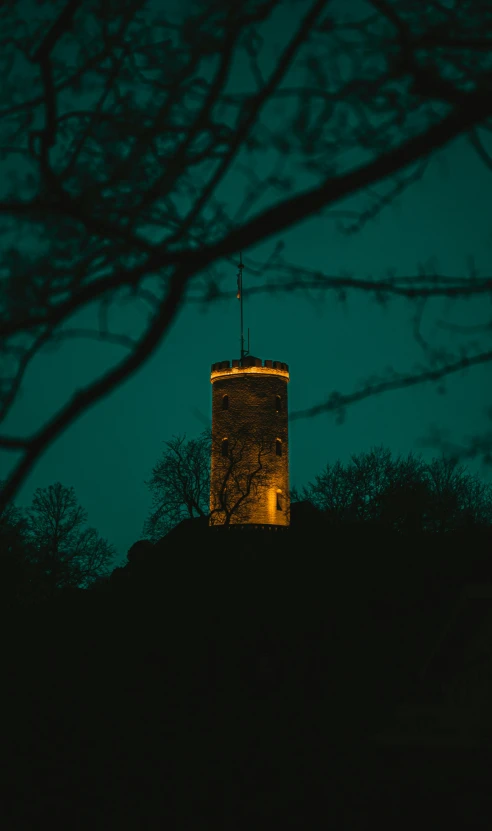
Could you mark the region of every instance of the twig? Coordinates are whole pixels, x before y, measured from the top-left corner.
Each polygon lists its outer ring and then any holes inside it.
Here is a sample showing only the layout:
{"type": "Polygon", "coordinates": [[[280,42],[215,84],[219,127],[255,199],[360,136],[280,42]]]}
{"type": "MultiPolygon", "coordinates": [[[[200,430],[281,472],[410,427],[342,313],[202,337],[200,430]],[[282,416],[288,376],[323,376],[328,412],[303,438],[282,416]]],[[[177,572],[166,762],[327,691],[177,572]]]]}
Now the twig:
{"type": "Polygon", "coordinates": [[[290,417],[295,420],[318,415],[322,413],[341,411],[347,406],[360,401],[386,392],[436,381],[446,376],[474,366],[492,362],[492,350],[470,357],[465,357],[455,362],[439,368],[425,371],[421,373],[411,374],[374,384],[370,384],[358,391],[347,394],[334,393],[327,401],[307,409],[295,411],[290,417]]]}

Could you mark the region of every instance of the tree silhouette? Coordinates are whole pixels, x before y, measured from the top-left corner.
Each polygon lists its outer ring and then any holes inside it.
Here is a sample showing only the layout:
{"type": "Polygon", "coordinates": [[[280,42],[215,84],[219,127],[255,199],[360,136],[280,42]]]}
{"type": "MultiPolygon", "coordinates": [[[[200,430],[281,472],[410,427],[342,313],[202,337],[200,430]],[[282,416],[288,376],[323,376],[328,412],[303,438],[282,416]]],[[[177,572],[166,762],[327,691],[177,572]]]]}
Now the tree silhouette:
{"type": "Polygon", "coordinates": [[[154,467],[151,478],[147,484],[152,494],[152,508],[144,526],[144,533],[155,541],[163,536],[183,519],[208,515],[210,492],[210,462],[211,440],[209,431],[205,431],[196,439],[186,440],[186,436],[178,436],[165,443],[165,449],[160,459],[154,467]]]}
{"type": "Polygon", "coordinates": [[[31,577],[29,563],[29,544],[27,526],[27,521],[21,510],[9,503],[0,514],[0,559],[2,602],[4,606],[8,606],[10,602],[17,602],[29,594],[29,583],[31,577]]]}
{"type": "Polygon", "coordinates": [[[252,504],[256,499],[259,492],[269,480],[268,461],[275,457],[275,442],[260,429],[246,428],[235,429],[233,437],[229,438],[226,457],[222,455],[222,437],[216,439],[216,464],[221,464],[220,473],[215,491],[211,493],[210,525],[230,526],[231,521],[239,523],[248,516],[252,504]]]}
{"type": "Polygon", "coordinates": [[[275,455],[275,444],[260,431],[242,430],[236,429],[234,438],[229,439],[227,457],[223,457],[221,439],[216,440],[216,456],[222,464],[216,492],[211,493],[210,480],[210,463],[213,441],[209,431],[204,431],[198,438],[186,440],[186,436],[178,436],[165,443],[165,450],[153,469],[151,478],[147,483],[152,495],[152,507],[144,526],[144,533],[155,542],[184,519],[209,516],[212,525],[230,525],[233,516],[236,522],[245,517],[260,488],[265,484],[268,478],[267,461],[275,455]]]}
{"type": "Polygon", "coordinates": [[[115,552],[113,547],[92,528],[86,527],[87,513],[78,505],[73,487],[67,487],[57,483],[44,489],[40,488],[36,489],[30,508],[27,512],[29,536],[32,548],[31,561],[36,567],[50,591],[62,588],[72,587],[86,588],[97,579],[108,574],[115,552]]]}
{"type": "Polygon", "coordinates": [[[332,465],[328,464],[319,476],[302,491],[302,498],[309,499],[321,510],[328,521],[336,525],[365,522],[376,523],[400,532],[413,531],[443,532],[467,527],[492,525],[492,486],[483,482],[455,460],[440,457],[425,463],[421,457],[411,454],[406,457],[393,458],[390,451],[378,446],[368,452],[352,456],[346,466],[338,461],[332,465]]]}
{"type": "MultiPolygon", "coordinates": [[[[430,157],[463,134],[487,168],[492,166],[487,144],[492,114],[492,8],[486,0],[414,3],[404,0],[371,0],[341,13],[325,0],[299,4],[270,0],[200,0],[168,10],[158,3],[126,0],[118,4],[96,3],[37,4],[27,16],[19,3],[4,4],[0,11],[2,87],[0,150],[2,181],[0,195],[1,274],[0,343],[4,360],[0,391],[0,414],[5,417],[16,399],[26,370],[41,349],[79,335],[121,345],[129,354],[76,393],[30,435],[1,435],[0,446],[20,455],[1,497],[8,504],[42,452],[85,411],[138,370],[157,348],[185,300],[211,301],[222,293],[220,263],[322,211],[352,234],[426,173],[430,157]],[[110,323],[121,301],[148,308],[148,320],[133,334],[116,331],[110,323]],[[225,205],[222,194],[232,182],[236,199],[225,205]],[[346,201],[356,194],[363,205],[355,212],[346,201]]],[[[491,295],[492,281],[472,273],[459,277],[424,272],[416,276],[363,281],[294,269],[276,253],[271,260],[258,266],[266,275],[274,269],[273,290],[365,291],[383,299],[396,295],[421,300],[438,296],[453,298],[491,295]]],[[[492,360],[488,327],[477,338],[460,341],[455,351],[429,350],[426,367],[404,376],[395,372],[370,379],[352,393],[333,393],[309,411],[340,410],[363,397],[439,378],[492,360]]]]}

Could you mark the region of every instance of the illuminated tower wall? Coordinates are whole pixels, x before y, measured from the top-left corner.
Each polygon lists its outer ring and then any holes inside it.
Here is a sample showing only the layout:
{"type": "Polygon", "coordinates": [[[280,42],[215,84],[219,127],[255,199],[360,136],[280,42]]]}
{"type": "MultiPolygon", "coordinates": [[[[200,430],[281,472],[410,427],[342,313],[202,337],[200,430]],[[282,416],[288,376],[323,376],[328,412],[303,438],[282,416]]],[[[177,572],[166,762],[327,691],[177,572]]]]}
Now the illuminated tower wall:
{"type": "Polygon", "coordinates": [[[242,360],[224,361],[213,364],[211,373],[212,393],[212,438],[210,507],[211,511],[211,524],[226,524],[223,515],[214,511],[219,505],[218,494],[226,481],[229,497],[234,505],[234,465],[231,461],[234,450],[239,448],[242,467],[246,463],[252,471],[258,466],[258,454],[261,450],[261,470],[253,481],[252,492],[236,513],[230,515],[230,525],[251,525],[288,526],[290,514],[288,424],[288,391],[289,373],[287,364],[270,360],[263,360],[248,355],[242,360]],[[232,475],[227,479],[227,472],[232,466],[232,475]]]}

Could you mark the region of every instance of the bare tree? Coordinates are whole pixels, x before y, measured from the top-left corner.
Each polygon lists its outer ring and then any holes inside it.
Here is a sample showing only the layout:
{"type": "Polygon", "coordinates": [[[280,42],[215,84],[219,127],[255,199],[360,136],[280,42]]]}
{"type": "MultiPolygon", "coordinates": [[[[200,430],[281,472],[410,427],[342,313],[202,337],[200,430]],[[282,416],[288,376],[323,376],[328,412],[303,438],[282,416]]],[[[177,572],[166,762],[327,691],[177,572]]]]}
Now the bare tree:
{"type": "Polygon", "coordinates": [[[471,474],[454,460],[441,457],[427,463],[419,456],[413,455],[393,458],[389,450],[379,447],[365,453],[354,455],[346,465],[340,463],[330,464],[302,492],[303,498],[311,500],[332,524],[363,522],[377,523],[401,531],[413,530],[441,532],[472,526],[492,526],[492,487],[471,474]]]}
{"type": "MultiPolygon", "coordinates": [[[[11,603],[16,603],[30,592],[26,588],[31,589],[28,571],[30,548],[27,530],[26,517],[20,509],[9,503],[0,514],[0,587],[1,603],[5,609],[11,603]]],[[[1,488],[4,483],[0,483],[1,488]]]]}
{"type": "Polygon", "coordinates": [[[434,530],[445,531],[463,527],[478,526],[492,526],[492,486],[480,480],[478,476],[470,474],[466,467],[453,458],[439,457],[425,465],[424,471],[432,496],[433,511],[429,521],[429,526],[434,530]]]}
{"type": "Polygon", "coordinates": [[[186,436],[178,436],[165,443],[165,449],[161,458],[153,469],[151,478],[147,484],[152,494],[152,508],[144,527],[144,533],[152,539],[157,540],[163,536],[183,519],[208,515],[210,491],[210,458],[211,440],[209,431],[205,431],[196,439],[186,440],[186,436]]]}
{"type": "Polygon", "coordinates": [[[95,529],[86,527],[87,514],[77,503],[74,489],[57,483],[44,489],[38,488],[35,492],[28,514],[29,535],[32,547],[32,560],[42,572],[48,584],[53,589],[68,587],[77,587],[86,588],[97,579],[109,573],[109,567],[115,553],[114,548],[98,535],[95,529]]]}
{"type": "Polygon", "coordinates": [[[232,523],[240,523],[246,520],[251,521],[251,509],[261,492],[269,484],[271,477],[270,465],[275,458],[275,442],[261,430],[249,427],[235,430],[234,436],[228,439],[227,455],[222,455],[222,438],[216,440],[216,464],[220,463],[220,472],[218,477],[213,477],[216,485],[210,496],[210,524],[228,526],[232,523]]]}
{"type": "Polygon", "coordinates": [[[348,464],[344,465],[339,461],[327,465],[320,475],[303,490],[303,497],[311,500],[325,515],[333,523],[375,520],[380,514],[383,495],[389,491],[395,481],[400,483],[419,478],[422,462],[411,453],[407,459],[393,459],[391,451],[380,446],[365,453],[353,455],[348,464]]]}
{"type": "MultiPolygon", "coordinates": [[[[5,417],[17,397],[26,370],[40,350],[77,335],[120,344],[129,354],[78,392],[29,436],[2,434],[0,446],[20,456],[1,497],[7,504],[46,447],[89,408],[137,371],[160,344],[182,303],[193,298],[205,303],[221,294],[222,262],[322,211],[352,234],[425,173],[433,154],[464,134],[486,167],[492,167],[488,146],[492,114],[492,8],[488,0],[439,1],[367,0],[344,12],[325,0],[302,3],[286,0],[198,0],[173,7],[144,0],[97,0],[93,3],[56,1],[24,10],[22,2],[5,4],[0,10],[2,89],[0,141],[0,274],[1,278],[0,333],[3,367],[0,389],[0,415],[5,417]],[[114,330],[118,306],[125,302],[148,310],[148,318],[134,334],[114,330]],[[225,205],[221,193],[232,176],[238,200],[225,205]],[[362,201],[356,212],[347,200],[355,195],[362,201]],[[309,174],[311,185],[301,187],[299,174],[309,174]]],[[[281,262],[277,253],[262,271],[274,270],[273,289],[362,290],[383,297],[400,296],[416,299],[491,295],[492,280],[472,274],[456,278],[434,273],[372,281],[308,273],[281,262]]],[[[333,394],[308,412],[339,410],[364,397],[442,377],[491,360],[490,342],[464,341],[453,353],[429,352],[427,366],[412,374],[368,379],[360,390],[333,394]]]]}
{"type": "Polygon", "coordinates": [[[269,480],[268,461],[275,456],[275,448],[271,440],[266,439],[262,434],[255,435],[254,431],[236,430],[235,438],[229,439],[227,457],[222,456],[222,440],[215,440],[215,456],[220,460],[221,468],[215,491],[211,494],[210,477],[210,460],[214,443],[208,429],[197,438],[187,440],[185,436],[179,436],[166,443],[164,452],[152,471],[152,477],[147,483],[152,495],[152,507],[144,526],[144,534],[155,542],[184,519],[209,516],[212,524],[228,525],[233,521],[239,521],[247,516],[251,505],[258,495],[258,490],[269,480]]]}

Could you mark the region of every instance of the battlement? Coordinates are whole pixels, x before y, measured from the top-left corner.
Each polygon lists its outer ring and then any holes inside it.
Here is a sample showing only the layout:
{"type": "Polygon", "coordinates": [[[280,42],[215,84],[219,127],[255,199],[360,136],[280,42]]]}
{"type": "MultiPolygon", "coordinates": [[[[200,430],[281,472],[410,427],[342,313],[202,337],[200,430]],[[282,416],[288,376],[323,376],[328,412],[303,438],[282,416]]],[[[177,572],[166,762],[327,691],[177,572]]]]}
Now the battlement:
{"type": "Polygon", "coordinates": [[[274,375],[283,377],[287,381],[289,381],[289,368],[287,363],[265,359],[265,360],[249,355],[240,360],[236,359],[216,362],[212,364],[211,371],[211,382],[219,378],[235,376],[241,374],[253,374],[258,373],[264,375],[274,375]]]}
{"type": "Polygon", "coordinates": [[[289,486],[288,397],[289,366],[281,361],[265,360],[249,355],[240,360],[215,362],[211,369],[212,415],[211,484],[211,524],[226,527],[227,511],[220,505],[233,506],[234,510],[230,517],[231,526],[273,528],[289,526],[290,495],[289,486]],[[244,483],[251,483],[251,493],[244,497],[244,483]]]}

